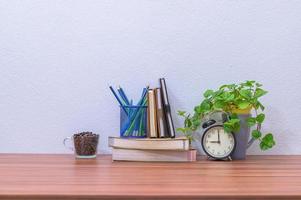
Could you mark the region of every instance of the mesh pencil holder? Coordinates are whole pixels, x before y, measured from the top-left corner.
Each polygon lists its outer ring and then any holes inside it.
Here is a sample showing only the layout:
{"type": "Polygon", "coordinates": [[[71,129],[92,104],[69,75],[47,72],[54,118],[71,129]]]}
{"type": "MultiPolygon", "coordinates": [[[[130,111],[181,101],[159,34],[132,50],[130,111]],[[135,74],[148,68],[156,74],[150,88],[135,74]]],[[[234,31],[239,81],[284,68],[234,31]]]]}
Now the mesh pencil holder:
{"type": "Polygon", "coordinates": [[[135,138],[143,138],[147,137],[147,106],[120,106],[120,137],[135,138]]]}

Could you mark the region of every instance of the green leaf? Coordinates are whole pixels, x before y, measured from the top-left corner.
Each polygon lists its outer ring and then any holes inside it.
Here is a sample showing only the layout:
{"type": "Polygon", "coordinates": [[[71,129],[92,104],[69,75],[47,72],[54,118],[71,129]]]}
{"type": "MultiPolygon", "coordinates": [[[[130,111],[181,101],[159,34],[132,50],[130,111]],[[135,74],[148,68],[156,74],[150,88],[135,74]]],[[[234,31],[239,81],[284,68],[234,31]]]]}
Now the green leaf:
{"type": "Polygon", "coordinates": [[[255,98],[258,98],[265,95],[266,93],[267,95],[267,91],[262,90],[264,89],[258,88],[257,88],[254,95],[255,98]]]}
{"type": "Polygon", "coordinates": [[[232,90],[236,88],[237,87],[236,84],[230,84],[229,83],[228,88],[232,90]]]}
{"type": "Polygon", "coordinates": [[[238,116],[238,114],[237,113],[233,113],[230,115],[230,119],[239,119],[238,116]]]}
{"type": "Polygon", "coordinates": [[[252,97],[252,92],[249,90],[244,89],[239,91],[240,95],[246,99],[251,99],[252,97]]]}
{"type": "Polygon", "coordinates": [[[190,119],[190,118],[187,117],[184,122],[184,126],[187,127],[191,127],[192,123],[190,119]]]}
{"type": "Polygon", "coordinates": [[[224,84],[226,85],[222,85],[219,89],[221,90],[226,89],[232,90],[237,86],[234,84],[224,84]]]}
{"type": "Polygon", "coordinates": [[[234,94],[230,94],[225,100],[229,102],[229,101],[233,101],[235,99],[235,95],[234,94]]]}
{"type": "Polygon", "coordinates": [[[231,119],[227,121],[224,124],[224,128],[226,132],[235,132],[239,131],[240,127],[240,120],[238,119],[231,119]]]}
{"type": "Polygon", "coordinates": [[[176,130],[180,132],[184,132],[183,133],[187,130],[184,128],[177,128],[176,130]]]}
{"type": "Polygon", "coordinates": [[[265,118],[265,114],[261,113],[262,114],[257,115],[256,120],[258,123],[262,124],[265,118]]]}
{"type": "Polygon", "coordinates": [[[260,148],[263,150],[266,150],[271,148],[276,144],[274,140],[273,135],[270,133],[266,134],[262,139],[260,144],[260,148]]]}
{"type": "Polygon", "coordinates": [[[186,112],[184,111],[179,111],[176,113],[180,116],[185,116],[186,112]]]}
{"type": "Polygon", "coordinates": [[[247,123],[249,127],[251,127],[255,125],[256,123],[256,118],[250,117],[247,119],[247,123]]]}
{"type": "Polygon", "coordinates": [[[195,113],[199,115],[202,114],[202,109],[200,104],[198,107],[197,105],[194,109],[195,113]]]}
{"type": "Polygon", "coordinates": [[[260,146],[261,150],[265,151],[266,150],[270,148],[263,142],[260,142],[260,146]]]}
{"type": "Polygon", "coordinates": [[[225,103],[231,101],[233,101],[235,97],[235,95],[233,93],[229,92],[226,92],[222,93],[219,97],[218,95],[218,99],[224,101],[225,103]]]}
{"type": "Polygon", "coordinates": [[[236,118],[232,119],[231,119],[228,121],[234,124],[237,123],[240,123],[240,119],[236,118]]]}
{"type": "Polygon", "coordinates": [[[223,101],[219,100],[220,101],[216,101],[213,105],[214,108],[217,109],[223,108],[225,104],[223,101]]]}
{"type": "Polygon", "coordinates": [[[234,125],[234,132],[238,132],[240,129],[240,121],[238,118],[238,120],[234,125]]]}
{"type": "Polygon", "coordinates": [[[263,85],[259,83],[256,83],[257,88],[258,87],[262,87],[263,85]]]}
{"type": "Polygon", "coordinates": [[[250,80],[252,81],[246,81],[245,84],[246,86],[251,87],[252,87],[255,82],[256,81],[250,80]]]}
{"type": "Polygon", "coordinates": [[[253,130],[252,133],[252,137],[256,139],[259,139],[261,137],[262,133],[261,132],[257,130],[253,130]]]}
{"type": "Polygon", "coordinates": [[[231,126],[227,124],[222,125],[224,126],[224,128],[225,132],[230,133],[233,131],[231,126]]]}
{"type": "Polygon", "coordinates": [[[260,109],[259,108],[263,111],[265,108],[258,100],[255,104],[256,109],[260,109]]]}
{"type": "Polygon", "coordinates": [[[216,100],[220,100],[224,101],[225,97],[225,95],[226,95],[224,91],[223,91],[219,93],[217,93],[215,94],[215,98],[216,100]]]}
{"type": "Polygon", "coordinates": [[[220,96],[224,91],[222,90],[217,90],[217,92],[216,90],[212,96],[212,98],[216,98],[220,96]]]}
{"type": "Polygon", "coordinates": [[[204,100],[201,104],[200,106],[202,114],[203,113],[209,111],[210,111],[211,107],[211,106],[208,100],[204,100]]]}
{"type": "Polygon", "coordinates": [[[192,119],[192,126],[195,127],[199,127],[199,126],[201,123],[202,122],[198,119],[192,119]]]}
{"type": "Polygon", "coordinates": [[[229,87],[228,86],[227,84],[223,85],[218,89],[222,90],[229,87]]]}
{"type": "Polygon", "coordinates": [[[263,138],[263,140],[270,141],[274,140],[273,139],[273,137],[272,133],[270,133],[266,134],[263,138]]]}
{"type": "Polygon", "coordinates": [[[238,108],[241,109],[245,109],[249,107],[250,106],[249,102],[245,101],[241,101],[238,105],[238,108]]]}
{"type": "Polygon", "coordinates": [[[206,90],[204,94],[203,94],[205,98],[209,98],[208,97],[213,95],[214,93],[214,91],[212,90],[206,90]]]}

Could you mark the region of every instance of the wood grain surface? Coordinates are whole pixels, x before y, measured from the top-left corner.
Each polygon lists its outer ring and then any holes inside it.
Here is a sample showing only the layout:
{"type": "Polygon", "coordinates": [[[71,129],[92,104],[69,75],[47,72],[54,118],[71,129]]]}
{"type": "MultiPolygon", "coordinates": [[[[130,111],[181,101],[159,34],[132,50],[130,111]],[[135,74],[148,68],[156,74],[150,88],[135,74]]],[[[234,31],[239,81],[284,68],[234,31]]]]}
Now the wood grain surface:
{"type": "Polygon", "coordinates": [[[154,163],[132,162],[111,162],[111,157],[99,155],[97,159],[87,160],[77,160],[71,155],[43,155],[21,154],[0,154],[0,199],[57,199],[131,199],[245,199],[301,199],[301,156],[249,156],[246,161],[218,162],[203,160],[192,163],[154,163]]]}

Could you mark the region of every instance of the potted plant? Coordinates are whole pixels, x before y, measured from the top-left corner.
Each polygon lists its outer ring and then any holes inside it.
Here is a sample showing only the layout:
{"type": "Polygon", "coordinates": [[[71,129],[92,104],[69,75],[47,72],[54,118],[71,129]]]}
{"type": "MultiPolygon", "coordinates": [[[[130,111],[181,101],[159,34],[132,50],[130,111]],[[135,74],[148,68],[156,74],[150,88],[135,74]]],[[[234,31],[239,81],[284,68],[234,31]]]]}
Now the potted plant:
{"type": "Polygon", "coordinates": [[[229,119],[223,123],[224,129],[227,132],[231,132],[235,133],[237,145],[232,156],[233,159],[244,159],[246,154],[246,150],[255,140],[259,141],[260,150],[266,150],[272,148],[275,144],[274,138],[272,133],[262,133],[261,128],[265,118],[265,114],[263,112],[265,108],[259,100],[263,96],[268,92],[262,89],[262,84],[255,81],[247,81],[239,84],[230,84],[222,85],[218,90],[207,90],[204,94],[204,100],[194,108],[194,113],[191,115],[183,111],[178,111],[178,115],[184,117],[184,127],[178,128],[177,130],[183,133],[191,142],[193,139],[193,133],[199,129],[202,123],[204,116],[211,112],[220,111],[228,113],[229,119]],[[250,141],[248,141],[250,134],[252,136],[250,141]]]}

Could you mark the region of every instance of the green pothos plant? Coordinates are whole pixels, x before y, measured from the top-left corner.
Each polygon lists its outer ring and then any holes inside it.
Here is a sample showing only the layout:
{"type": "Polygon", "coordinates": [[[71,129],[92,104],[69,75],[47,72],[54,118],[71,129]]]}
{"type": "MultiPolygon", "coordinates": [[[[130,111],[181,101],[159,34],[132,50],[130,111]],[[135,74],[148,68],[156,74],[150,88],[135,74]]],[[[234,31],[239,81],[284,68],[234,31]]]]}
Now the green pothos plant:
{"type": "Polygon", "coordinates": [[[252,137],[256,140],[260,141],[259,145],[261,150],[266,150],[272,148],[275,144],[274,138],[272,133],[262,133],[261,128],[263,123],[265,119],[265,115],[263,112],[265,108],[259,100],[263,96],[268,92],[262,89],[262,84],[252,80],[237,84],[232,84],[222,85],[219,89],[215,90],[209,90],[205,91],[204,95],[204,99],[199,105],[195,106],[194,111],[192,115],[184,111],[178,111],[178,115],[184,118],[184,127],[176,129],[181,132],[189,139],[190,143],[194,140],[193,134],[200,126],[205,115],[215,111],[223,111],[229,114],[229,120],[223,123],[225,132],[232,132],[237,133],[240,129],[240,120],[237,113],[244,111],[250,113],[248,112],[254,111],[252,116],[247,119],[248,126],[252,128],[252,137]]]}

